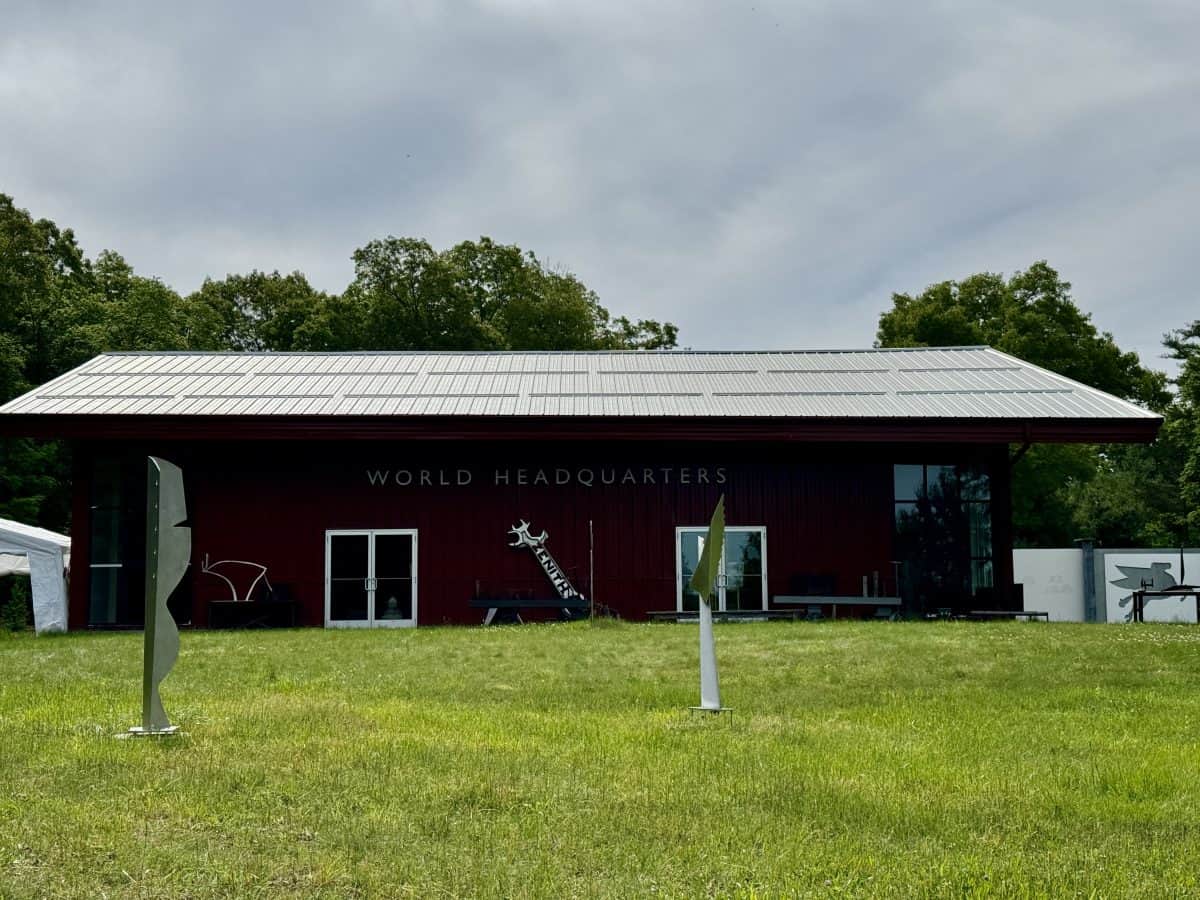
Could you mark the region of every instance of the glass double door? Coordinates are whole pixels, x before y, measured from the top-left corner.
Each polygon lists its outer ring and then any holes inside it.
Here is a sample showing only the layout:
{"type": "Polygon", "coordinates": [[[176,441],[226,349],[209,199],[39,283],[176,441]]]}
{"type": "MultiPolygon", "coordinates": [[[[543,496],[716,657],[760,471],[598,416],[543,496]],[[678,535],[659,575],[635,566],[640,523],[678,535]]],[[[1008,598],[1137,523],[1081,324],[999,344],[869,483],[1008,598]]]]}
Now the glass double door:
{"type": "Polygon", "coordinates": [[[410,627],[416,625],[417,603],[417,531],[392,529],[388,530],[344,530],[326,531],[325,627],[410,627]]]}
{"type": "MultiPolygon", "coordinates": [[[[726,529],[724,551],[720,564],[714,609],[720,611],[767,609],[767,600],[765,575],[766,541],[764,527],[730,527],[726,529]]],[[[698,611],[698,595],[688,587],[703,549],[707,528],[679,528],[677,532],[677,611],[698,611]]]]}

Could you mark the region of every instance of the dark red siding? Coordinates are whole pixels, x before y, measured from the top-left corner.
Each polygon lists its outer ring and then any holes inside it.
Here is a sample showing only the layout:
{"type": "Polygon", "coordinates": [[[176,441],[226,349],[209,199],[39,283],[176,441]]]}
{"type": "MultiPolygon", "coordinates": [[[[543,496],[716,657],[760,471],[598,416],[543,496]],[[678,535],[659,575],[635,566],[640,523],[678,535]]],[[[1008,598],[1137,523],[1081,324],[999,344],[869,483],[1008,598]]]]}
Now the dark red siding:
{"type": "MultiPolygon", "coordinates": [[[[1007,487],[1005,445],[671,443],[538,441],[524,442],[239,442],[125,444],[101,443],[80,446],[73,538],[76,550],[71,607],[72,627],[86,625],[87,471],[94,453],[157,454],[182,466],[191,501],[193,622],[207,624],[207,602],[228,594],[224,583],[199,571],[201,559],[249,559],[267,565],[272,582],[288,585],[299,604],[301,624],[323,624],[326,529],[413,528],[419,531],[418,623],[477,623],[482,615],[467,604],[476,591],[502,593],[525,588],[547,597],[553,591],[530,552],[508,547],[507,529],[522,519],[549,533],[548,548],[581,591],[632,619],[675,606],[675,528],[706,525],[719,494],[725,493],[728,524],[766,526],[769,595],[793,593],[799,576],[830,575],[839,594],[860,594],[862,577],[878,572],[884,591],[892,593],[893,463],[985,462],[994,467],[995,493],[1007,487]],[[594,530],[595,584],[588,583],[589,520],[594,530]],[[519,468],[531,482],[542,468],[551,484],[517,484],[519,468]],[[416,471],[414,486],[396,486],[395,471],[416,471]],[[371,485],[367,471],[392,472],[388,485],[371,485]],[[471,472],[470,486],[455,485],[459,468],[471,472]],[[559,469],[572,473],[569,484],[553,484],[559,469]],[[593,487],[580,484],[580,469],[592,472],[593,487]],[[509,470],[509,484],[496,484],[495,471],[509,470]],[[418,484],[421,469],[430,470],[430,486],[418,484]],[[680,484],[680,469],[688,469],[690,484],[680,484]],[[638,482],[622,484],[629,468],[638,482]],[[703,467],[710,483],[696,483],[703,467]],[[440,469],[451,485],[438,485],[440,469]],[[616,484],[602,484],[614,472],[616,484]]],[[[1011,574],[1008,524],[997,520],[995,553],[999,591],[1006,594],[1011,574]]],[[[997,516],[1007,517],[1007,500],[995,504],[997,516]]]]}

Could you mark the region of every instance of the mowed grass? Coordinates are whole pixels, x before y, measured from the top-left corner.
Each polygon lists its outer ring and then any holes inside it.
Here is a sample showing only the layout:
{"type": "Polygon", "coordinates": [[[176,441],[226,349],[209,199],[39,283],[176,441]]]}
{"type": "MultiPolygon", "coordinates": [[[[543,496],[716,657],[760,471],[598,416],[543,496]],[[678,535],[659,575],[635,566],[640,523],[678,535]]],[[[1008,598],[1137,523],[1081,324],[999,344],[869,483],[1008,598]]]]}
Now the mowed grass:
{"type": "Polygon", "coordinates": [[[0,896],[208,897],[213,896],[896,896],[1190,896],[1200,892],[1200,629],[1186,627],[863,622],[719,625],[717,638],[723,695],[735,718],[690,717],[685,707],[698,699],[696,626],[619,624],[352,631],[183,633],[180,662],[162,687],[166,708],[187,735],[167,740],[114,740],[140,716],[140,634],[0,637],[0,896]]]}

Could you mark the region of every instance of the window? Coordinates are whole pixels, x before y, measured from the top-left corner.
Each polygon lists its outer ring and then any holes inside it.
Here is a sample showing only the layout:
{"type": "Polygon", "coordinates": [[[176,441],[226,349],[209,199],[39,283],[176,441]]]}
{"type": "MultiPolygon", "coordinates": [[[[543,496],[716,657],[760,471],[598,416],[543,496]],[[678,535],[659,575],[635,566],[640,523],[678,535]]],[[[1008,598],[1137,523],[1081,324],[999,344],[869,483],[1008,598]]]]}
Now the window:
{"type": "MultiPolygon", "coordinates": [[[[140,627],[144,624],[147,461],[145,456],[99,457],[93,464],[90,501],[89,596],[88,623],[89,627],[140,627]]],[[[167,602],[176,623],[190,622],[192,606],[191,578],[186,575],[167,602]]],[[[192,499],[189,495],[188,508],[190,514],[192,499]]]]}
{"type": "Polygon", "coordinates": [[[939,607],[954,607],[992,589],[994,585],[990,479],[985,468],[969,465],[929,465],[902,464],[894,466],[894,513],[897,559],[902,562],[901,583],[903,596],[910,606],[918,610],[939,607]]]}
{"type": "MultiPolygon", "coordinates": [[[[726,527],[724,552],[719,571],[715,610],[719,611],[740,610],[762,610],[767,608],[766,561],[766,528],[758,526],[754,527],[726,527]]],[[[708,529],[704,527],[686,527],[676,529],[677,561],[677,596],[676,609],[680,611],[697,611],[699,607],[699,595],[687,588],[703,548],[708,529]]]]}
{"type": "Polygon", "coordinates": [[[143,623],[144,568],[145,474],[139,480],[137,468],[131,461],[113,458],[96,460],[93,470],[90,504],[90,588],[88,622],[90,626],[137,626],[143,623]]]}

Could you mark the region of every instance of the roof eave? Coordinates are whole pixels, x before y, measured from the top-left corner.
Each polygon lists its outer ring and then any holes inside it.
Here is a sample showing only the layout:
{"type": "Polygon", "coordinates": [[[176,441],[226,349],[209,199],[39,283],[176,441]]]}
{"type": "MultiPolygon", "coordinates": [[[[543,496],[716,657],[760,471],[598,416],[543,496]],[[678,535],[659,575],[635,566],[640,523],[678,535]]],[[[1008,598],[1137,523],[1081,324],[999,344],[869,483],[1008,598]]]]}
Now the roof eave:
{"type": "Polygon", "coordinates": [[[1151,443],[1156,437],[1163,420],[1153,416],[1100,419],[877,418],[512,416],[225,416],[8,414],[0,416],[0,435],[62,440],[132,440],[141,439],[206,441],[251,440],[526,440],[533,436],[545,440],[605,439],[610,440],[757,440],[787,442],[928,442],[948,440],[970,443],[1151,443]]]}

